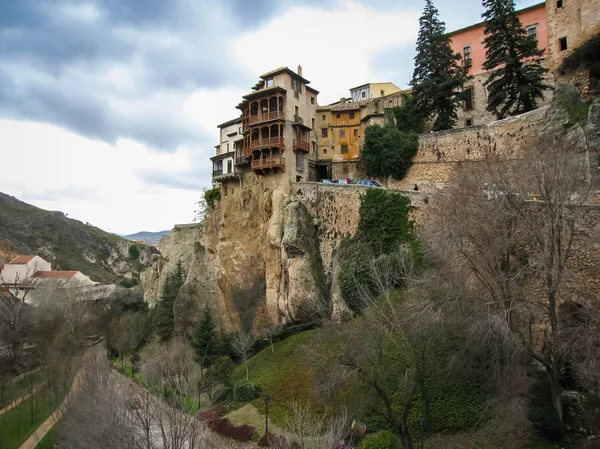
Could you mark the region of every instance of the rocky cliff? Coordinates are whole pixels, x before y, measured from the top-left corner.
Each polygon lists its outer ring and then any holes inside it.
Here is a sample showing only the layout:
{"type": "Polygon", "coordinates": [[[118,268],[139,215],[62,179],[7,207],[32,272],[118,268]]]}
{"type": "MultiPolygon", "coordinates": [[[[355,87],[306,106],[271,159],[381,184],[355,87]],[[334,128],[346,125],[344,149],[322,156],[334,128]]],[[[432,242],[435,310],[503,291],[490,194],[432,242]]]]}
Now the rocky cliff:
{"type": "Polygon", "coordinates": [[[139,273],[150,263],[153,254],[158,253],[156,248],[138,244],[140,251],[139,260],[132,260],[128,254],[132,242],[116,235],[104,232],[100,229],[66,217],[62,212],[47,211],[23,202],[11,196],[0,193],[0,255],[10,259],[19,254],[35,254],[52,263],[54,269],[63,270],[78,270],[89,276],[94,280],[107,283],[116,282],[122,277],[139,273]]]}

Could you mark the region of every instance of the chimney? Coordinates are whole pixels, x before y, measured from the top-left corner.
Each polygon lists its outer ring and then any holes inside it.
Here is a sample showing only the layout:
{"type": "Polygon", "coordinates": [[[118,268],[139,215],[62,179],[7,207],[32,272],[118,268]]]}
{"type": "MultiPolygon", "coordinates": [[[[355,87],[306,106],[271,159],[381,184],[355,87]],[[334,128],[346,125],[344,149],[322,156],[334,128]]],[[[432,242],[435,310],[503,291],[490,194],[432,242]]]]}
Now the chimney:
{"type": "Polygon", "coordinates": [[[340,100],[340,104],[344,104],[346,100],[345,97],[341,97],[340,100]]]}
{"type": "Polygon", "coordinates": [[[297,69],[297,73],[301,78],[302,76],[302,67],[300,64],[297,69]]]}

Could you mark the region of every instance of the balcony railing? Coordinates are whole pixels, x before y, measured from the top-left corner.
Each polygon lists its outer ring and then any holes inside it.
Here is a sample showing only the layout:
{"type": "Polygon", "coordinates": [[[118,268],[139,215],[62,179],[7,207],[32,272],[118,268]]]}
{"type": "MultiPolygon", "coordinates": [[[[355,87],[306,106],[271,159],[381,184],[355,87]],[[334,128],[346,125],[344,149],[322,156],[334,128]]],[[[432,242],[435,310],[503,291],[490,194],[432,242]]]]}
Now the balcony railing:
{"type": "Polygon", "coordinates": [[[249,116],[248,122],[250,125],[263,122],[280,119],[283,120],[285,119],[285,113],[282,111],[276,111],[272,112],[260,114],[253,116],[249,116]]]}
{"type": "Polygon", "coordinates": [[[294,139],[294,145],[293,143],[294,149],[299,149],[308,152],[310,152],[310,142],[304,141],[305,140],[294,139]]]}
{"type": "Polygon", "coordinates": [[[238,156],[240,157],[236,157],[235,164],[238,165],[245,165],[249,163],[247,156],[238,156]]]}
{"type": "Polygon", "coordinates": [[[223,169],[218,169],[220,170],[213,170],[213,175],[211,176],[215,177],[220,176],[223,174],[223,169]]]}
{"type": "Polygon", "coordinates": [[[284,159],[280,156],[275,156],[275,157],[255,159],[252,160],[252,169],[261,169],[281,167],[284,165],[284,159]]]}
{"type": "Polygon", "coordinates": [[[280,136],[278,137],[274,137],[255,140],[251,140],[248,149],[251,150],[259,150],[263,148],[267,148],[278,147],[284,146],[284,138],[280,136]]]}

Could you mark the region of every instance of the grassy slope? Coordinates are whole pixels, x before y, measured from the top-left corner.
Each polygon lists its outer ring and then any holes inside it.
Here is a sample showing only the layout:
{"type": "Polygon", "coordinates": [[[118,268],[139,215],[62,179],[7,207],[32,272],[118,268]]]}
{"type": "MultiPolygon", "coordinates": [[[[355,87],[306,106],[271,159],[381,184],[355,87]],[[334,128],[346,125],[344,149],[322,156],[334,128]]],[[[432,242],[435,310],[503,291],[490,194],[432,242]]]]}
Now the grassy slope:
{"type": "MultiPolygon", "coordinates": [[[[116,235],[104,232],[100,229],[66,217],[62,212],[52,212],[37,208],[0,192],[0,251],[7,246],[16,254],[37,254],[53,263],[53,269],[66,270],[78,270],[89,276],[95,281],[113,282],[118,281],[118,277],[111,269],[106,262],[111,250],[115,248],[117,243],[126,240],[116,235]],[[84,253],[96,259],[97,263],[91,262],[85,258],[84,253]]],[[[132,264],[132,268],[138,268],[136,264],[132,264]]]]}
{"type": "Polygon", "coordinates": [[[46,373],[42,370],[37,370],[10,380],[4,387],[0,387],[0,408],[1,408],[9,404],[14,400],[23,396],[29,393],[31,387],[30,382],[33,382],[34,387],[42,383],[46,380],[46,373]]]}
{"type": "MultiPolygon", "coordinates": [[[[249,380],[261,389],[261,396],[251,402],[264,415],[265,407],[263,397],[268,394],[271,398],[269,409],[270,418],[276,423],[281,424],[285,420],[285,416],[290,407],[291,401],[295,399],[301,402],[313,399],[313,373],[311,368],[303,359],[302,345],[308,344],[316,331],[306,331],[275,344],[274,354],[269,346],[254,356],[248,361],[249,373],[249,380]]],[[[246,373],[244,365],[240,365],[235,371],[234,378],[239,379],[245,379],[246,373]]]]}

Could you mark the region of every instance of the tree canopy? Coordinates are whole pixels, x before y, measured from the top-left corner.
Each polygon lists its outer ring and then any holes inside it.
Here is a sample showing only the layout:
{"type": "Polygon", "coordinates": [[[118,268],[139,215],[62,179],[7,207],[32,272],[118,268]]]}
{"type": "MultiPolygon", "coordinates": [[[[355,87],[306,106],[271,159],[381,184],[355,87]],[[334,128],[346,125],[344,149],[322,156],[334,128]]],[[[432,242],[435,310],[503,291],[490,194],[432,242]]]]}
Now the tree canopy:
{"type": "Polygon", "coordinates": [[[484,69],[492,72],[485,85],[488,91],[488,100],[487,111],[496,113],[499,118],[521,114],[535,109],[537,100],[543,98],[543,91],[551,87],[544,83],[543,76],[549,70],[541,66],[540,59],[546,50],[538,48],[538,41],[533,35],[528,37],[528,33],[522,25],[515,11],[515,4],[513,0],[483,0],[483,6],[487,9],[482,17],[486,20],[485,35],[486,60],[483,65],[484,69]]]}

